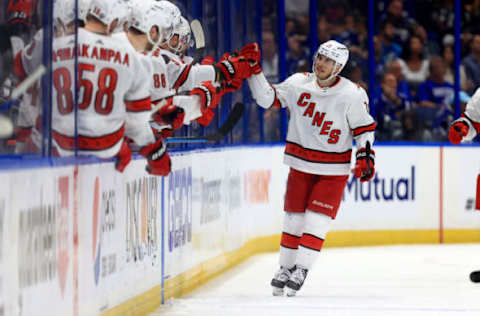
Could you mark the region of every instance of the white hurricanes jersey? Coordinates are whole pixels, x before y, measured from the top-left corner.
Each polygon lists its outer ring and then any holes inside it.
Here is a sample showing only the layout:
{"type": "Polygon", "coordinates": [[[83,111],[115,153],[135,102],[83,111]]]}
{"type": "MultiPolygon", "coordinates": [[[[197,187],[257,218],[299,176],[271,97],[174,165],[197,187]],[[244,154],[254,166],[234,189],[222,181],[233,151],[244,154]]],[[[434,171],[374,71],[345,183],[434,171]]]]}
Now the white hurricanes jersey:
{"type": "Polygon", "coordinates": [[[364,89],[345,78],[339,76],[335,84],[327,88],[320,88],[316,81],[316,75],[309,73],[299,73],[290,77],[285,81],[274,86],[278,103],[283,107],[288,107],[290,114],[286,144],[284,162],[292,168],[312,174],[331,175],[349,175],[353,141],[355,137],[358,147],[364,147],[368,139],[373,145],[375,123],[368,111],[368,97],[364,89]]]}
{"type": "MultiPolygon", "coordinates": [[[[103,158],[115,157],[119,150],[124,137],[127,136],[141,147],[154,142],[154,136],[149,124],[151,107],[149,71],[145,69],[131,45],[112,36],[107,36],[90,32],[79,28],[78,37],[78,112],[77,129],[79,154],[90,154],[103,158]]],[[[53,111],[53,136],[54,142],[61,155],[71,155],[75,147],[75,122],[74,99],[75,95],[74,82],[74,35],[55,39],[53,46],[53,111]]]]}

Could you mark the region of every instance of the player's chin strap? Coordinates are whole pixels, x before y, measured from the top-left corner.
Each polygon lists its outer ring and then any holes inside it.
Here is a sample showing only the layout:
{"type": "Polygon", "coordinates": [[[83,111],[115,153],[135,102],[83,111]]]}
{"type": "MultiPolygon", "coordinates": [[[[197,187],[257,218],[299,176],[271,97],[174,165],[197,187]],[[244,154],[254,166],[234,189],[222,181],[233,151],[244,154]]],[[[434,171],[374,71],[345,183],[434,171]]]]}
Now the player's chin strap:
{"type": "MultiPolygon", "coordinates": [[[[337,67],[341,66],[341,64],[335,61],[335,63],[331,73],[327,78],[323,80],[319,80],[317,75],[317,81],[321,86],[326,87],[327,87],[330,81],[334,78],[340,73],[341,69],[338,71],[336,71],[337,67]]],[[[316,75],[316,71],[314,69],[314,71],[316,75]]]]}

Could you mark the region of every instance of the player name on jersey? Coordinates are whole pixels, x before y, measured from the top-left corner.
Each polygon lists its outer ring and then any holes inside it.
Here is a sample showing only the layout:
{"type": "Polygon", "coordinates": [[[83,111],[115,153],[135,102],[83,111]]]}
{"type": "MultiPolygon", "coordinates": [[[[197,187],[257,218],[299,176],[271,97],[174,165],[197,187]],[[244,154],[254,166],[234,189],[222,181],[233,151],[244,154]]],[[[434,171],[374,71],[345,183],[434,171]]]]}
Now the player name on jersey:
{"type": "MultiPolygon", "coordinates": [[[[93,46],[85,44],[83,44],[78,47],[77,53],[79,57],[94,59],[109,62],[117,63],[117,64],[130,66],[130,58],[128,53],[116,51],[116,50],[100,47],[93,46]]],[[[74,50],[73,46],[71,47],[64,47],[53,51],[53,62],[71,60],[75,58],[74,50]]]]}

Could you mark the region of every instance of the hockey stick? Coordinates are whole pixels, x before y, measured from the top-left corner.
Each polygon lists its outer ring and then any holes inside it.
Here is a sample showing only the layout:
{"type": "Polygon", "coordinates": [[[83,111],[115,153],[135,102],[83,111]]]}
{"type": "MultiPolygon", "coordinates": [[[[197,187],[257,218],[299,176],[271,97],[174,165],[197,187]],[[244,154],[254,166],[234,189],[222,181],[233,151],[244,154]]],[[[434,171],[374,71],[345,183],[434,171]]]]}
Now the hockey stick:
{"type": "Polygon", "coordinates": [[[206,136],[194,137],[174,137],[166,138],[167,143],[194,143],[215,142],[219,141],[229,134],[228,133],[232,131],[238,121],[239,121],[243,114],[245,107],[243,103],[237,102],[232,109],[229,114],[223,125],[214,133],[206,136]]]}
{"type": "Polygon", "coordinates": [[[194,59],[192,63],[193,64],[197,64],[204,55],[205,51],[205,37],[203,29],[201,24],[199,20],[196,19],[192,21],[190,26],[195,39],[195,48],[194,59]]]}
{"type": "MultiPolygon", "coordinates": [[[[46,68],[41,64],[31,75],[24,80],[11,92],[11,100],[0,106],[0,113],[10,108],[10,106],[17,104],[21,101],[17,99],[22,95],[38,80],[39,80],[46,71],[46,68]]],[[[13,134],[14,128],[13,124],[10,118],[4,116],[0,116],[0,139],[7,138],[13,134]]]]}
{"type": "Polygon", "coordinates": [[[18,98],[22,95],[38,80],[39,80],[46,71],[46,70],[45,66],[41,65],[33,72],[33,73],[24,80],[14,89],[13,90],[10,97],[11,100],[4,104],[5,105],[0,106],[0,112],[7,110],[10,106],[19,102],[18,98]]]}
{"type": "Polygon", "coordinates": [[[372,171],[370,167],[370,160],[371,146],[370,141],[367,141],[366,144],[365,152],[366,156],[366,162],[368,169],[368,174],[364,176],[367,178],[372,174],[372,171]]]}

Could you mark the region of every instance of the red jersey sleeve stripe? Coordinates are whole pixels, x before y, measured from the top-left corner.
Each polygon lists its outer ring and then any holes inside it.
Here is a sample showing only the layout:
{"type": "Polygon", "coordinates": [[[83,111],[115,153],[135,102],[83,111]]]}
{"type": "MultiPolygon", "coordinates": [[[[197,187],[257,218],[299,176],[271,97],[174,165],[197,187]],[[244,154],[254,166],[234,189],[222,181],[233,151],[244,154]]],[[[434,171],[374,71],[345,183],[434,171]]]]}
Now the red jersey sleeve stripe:
{"type": "Polygon", "coordinates": [[[320,163],[350,163],[351,159],[351,150],[344,152],[339,153],[335,152],[326,152],[309,149],[303,147],[297,144],[291,142],[287,142],[285,150],[285,153],[292,156],[309,162],[320,163]]]}
{"type": "Polygon", "coordinates": [[[300,242],[300,237],[283,232],[281,238],[281,246],[292,249],[297,249],[300,242]]]}
{"type": "Polygon", "coordinates": [[[475,129],[478,135],[479,133],[480,135],[480,123],[478,123],[474,121],[464,113],[460,116],[464,116],[467,120],[469,120],[471,124],[472,124],[475,129]]]}
{"type": "Polygon", "coordinates": [[[354,137],[358,136],[366,132],[372,132],[374,131],[376,127],[376,123],[375,122],[369,125],[363,126],[358,127],[353,129],[353,133],[354,137]]]}
{"type": "Polygon", "coordinates": [[[132,112],[136,112],[151,111],[151,101],[150,97],[144,99],[135,101],[129,101],[125,102],[127,111],[132,112]]]}
{"type": "Polygon", "coordinates": [[[27,76],[27,75],[24,68],[21,57],[22,51],[19,51],[15,57],[14,62],[14,72],[17,77],[22,80],[26,78],[27,76]]]}
{"type": "Polygon", "coordinates": [[[282,106],[280,101],[277,95],[276,89],[272,86],[272,87],[274,90],[275,95],[274,96],[274,100],[271,106],[272,107],[276,107],[281,108],[282,106]]]}
{"type": "Polygon", "coordinates": [[[180,75],[173,86],[173,89],[177,90],[180,87],[184,84],[187,79],[191,69],[192,65],[190,64],[188,65],[187,65],[181,73],[180,75]]]}
{"type": "Polygon", "coordinates": [[[324,241],[322,238],[317,237],[313,235],[304,233],[301,238],[300,245],[307,248],[317,251],[320,251],[323,245],[324,241]]]}

